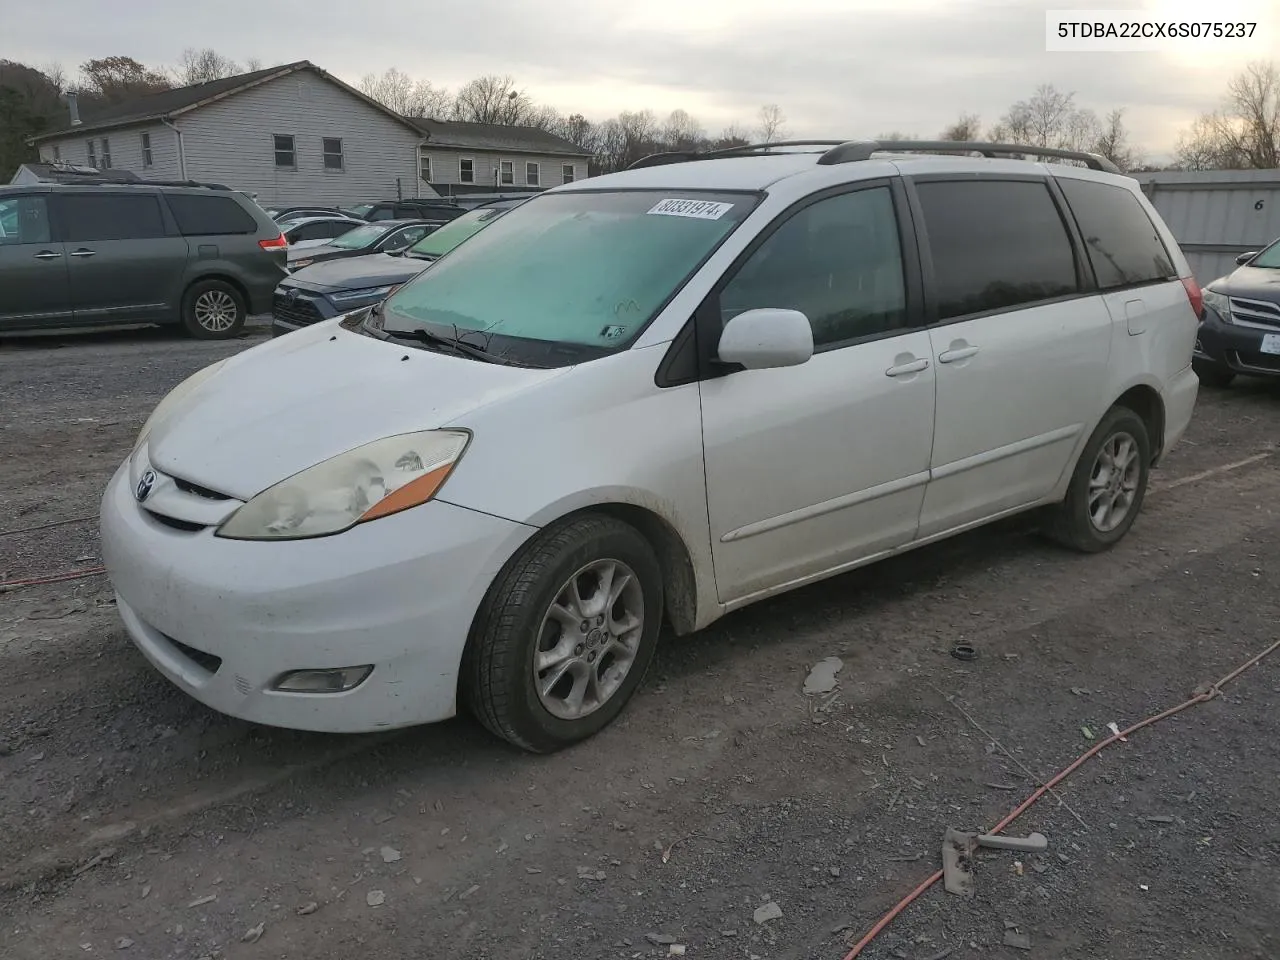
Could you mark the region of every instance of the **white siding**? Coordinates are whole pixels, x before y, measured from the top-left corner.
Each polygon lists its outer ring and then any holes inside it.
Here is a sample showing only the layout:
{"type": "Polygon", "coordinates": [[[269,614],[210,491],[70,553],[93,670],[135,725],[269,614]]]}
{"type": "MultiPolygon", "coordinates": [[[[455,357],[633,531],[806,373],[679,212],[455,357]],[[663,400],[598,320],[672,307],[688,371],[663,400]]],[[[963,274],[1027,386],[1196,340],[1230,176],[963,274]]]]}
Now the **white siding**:
{"type": "Polygon", "coordinates": [[[175,132],[162,124],[156,123],[78,134],[39,144],[41,161],[51,162],[55,159],[53,147],[56,143],[60,149],[60,161],[84,165],[88,160],[86,140],[93,139],[95,158],[100,164],[102,157],[102,139],[109,140],[112,169],[128,170],[145,179],[176,180],[180,178],[175,132]],[[141,136],[144,132],[150,134],[153,163],[152,167],[144,167],[141,136]]]}
{"type": "Polygon", "coordinates": [[[487,187],[500,186],[527,187],[526,162],[538,162],[540,175],[538,186],[546,188],[562,185],[563,181],[562,165],[573,164],[576,180],[586,179],[587,175],[587,158],[574,158],[550,155],[511,153],[427,146],[422,149],[423,158],[431,158],[431,183],[443,185],[463,184],[460,178],[460,159],[467,158],[474,160],[474,185],[487,187]],[[514,184],[501,184],[495,177],[495,171],[502,160],[512,161],[514,184]]]}
{"type": "Polygon", "coordinates": [[[256,195],[261,204],[302,203],[342,204],[396,198],[398,177],[403,197],[419,195],[415,153],[421,136],[311,71],[302,71],[252,88],[178,117],[175,122],[184,133],[188,178],[220,182],[256,195]],[[275,167],[273,135],[293,135],[296,154],[296,170],[275,167]],[[340,138],[343,142],[344,170],[338,171],[324,169],[322,138],[340,138]]]}

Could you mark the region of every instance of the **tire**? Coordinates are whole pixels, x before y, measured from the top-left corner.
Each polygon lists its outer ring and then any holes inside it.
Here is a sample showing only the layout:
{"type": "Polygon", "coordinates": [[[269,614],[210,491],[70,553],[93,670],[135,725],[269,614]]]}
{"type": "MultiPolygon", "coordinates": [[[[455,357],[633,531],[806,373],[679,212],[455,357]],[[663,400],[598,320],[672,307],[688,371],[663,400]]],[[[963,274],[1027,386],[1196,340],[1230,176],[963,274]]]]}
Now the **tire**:
{"type": "Polygon", "coordinates": [[[1192,367],[1201,384],[1213,388],[1226,388],[1232,383],[1236,376],[1235,372],[1224,365],[1216,362],[1197,358],[1192,360],[1192,367]]]}
{"type": "Polygon", "coordinates": [[[1052,510],[1043,532],[1051,539],[1069,548],[1086,553],[1105,551],[1122,539],[1131,527],[1141,509],[1147,488],[1151,457],[1149,436],[1145,423],[1137,413],[1123,406],[1114,406],[1109,410],[1091,436],[1077,463],[1064,501],[1052,510]],[[1102,451],[1117,452],[1116,442],[1122,438],[1131,441],[1136,461],[1131,469],[1121,473],[1114,485],[1105,486],[1095,506],[1111,495],[1110,490],[1129,490],[1128,506],[1117,523],[1114,514],[1103,514],[1101,524],[1096,512],[1090,509],[1091,486],[1096,492],[1099,479],[1110,483],[1110,478],[1096,475],[1105,470],[1102,451]]]}
{"type": "Polygon", "coordinates": [[[462,666],[461,693],[468,708],[490,732],[529,752],[550,753],[592,736],[611,722],[638,688],[653,657],[664,610],[661,569],[649,542],[631,526],[604,515],[582,515],[539,532],[495,579],[472,628],[462,666]],[[613,564],[615,586],[624,585],[609,617],[569,618],[565,613],[595,612],[589,601],[602,601],[596,593],[607,565],[613,564]],[[535,666],[535,651],[545,652],[548,659],[568,666],[551,666],[540,677],[535,666]],[[586,598],[576,612],[567,586],[576,578],[586,598]],[[608,694],[593,698],[585,692],[580,699],[580,715],[572,715],[573,696],[581,690],[608,694]],[[639,625],[621,633],[638,606],[639,625]],[[623,582],[620,575],[625,567],[634,579],[623,582]],[[572,633],[567,620],[577,621],[577,634],[572,633]],[[592,670],[599,679],[597,686],[588,681],[592,670]],[[613,624],[619,627],[619,637],[608,630],[613,624]],[[563,613],[552,616],[553,603],[563,613]]]}
{"type": "Polygon", "coordinates": [[[244,327],[247,311],[244,297],[236,287],[222,280],[210,279],[196,282],[187,289],[182,299],[182,322],[188,333],[194,338],[208,340],[229,339],[238,336],[244,327]]]}

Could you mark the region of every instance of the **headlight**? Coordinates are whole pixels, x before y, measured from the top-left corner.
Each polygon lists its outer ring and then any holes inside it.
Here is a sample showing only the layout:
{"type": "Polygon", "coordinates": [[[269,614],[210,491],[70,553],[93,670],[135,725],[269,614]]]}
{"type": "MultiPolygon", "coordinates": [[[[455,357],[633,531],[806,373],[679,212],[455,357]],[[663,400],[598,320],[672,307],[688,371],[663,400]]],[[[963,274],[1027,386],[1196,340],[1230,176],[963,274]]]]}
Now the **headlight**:
{"type": "Polygon", "coordinates": [[[1228,297],[1222,293],[1206,289],[1203,292],[1203,300],[1205,305],[1214,309],[1225,322],[1232,323],[1230,302],[1228,297]]]}
{"type": "Polygon", "coordinates": [[[470,433],[456,430],[433,430],[390,437],[363,445],[303,471],[263,491],[237,510],[215,533],[224,538],[252,540],[298,539],[339,533],[357,524],[398,512],[431,500],[447,479],[469,442],[470,433]]]}
{"type": "Polygon", "coordinates": [[[201,369],[173,388],[159,403],[145,422],[134,444],[134,451],[138,448],[150,433],[151,429],[165,418],[179,401],[224,366],[227,360],[225,359],[201,369]]]}
{"type": "Polygon", "coordinates": [[[359,301],[385,297],[394,291],[399,285],[389,285],[373,288],[366,288],[329,294],[329,298],[337,305],[347,304],[359,301]]]}

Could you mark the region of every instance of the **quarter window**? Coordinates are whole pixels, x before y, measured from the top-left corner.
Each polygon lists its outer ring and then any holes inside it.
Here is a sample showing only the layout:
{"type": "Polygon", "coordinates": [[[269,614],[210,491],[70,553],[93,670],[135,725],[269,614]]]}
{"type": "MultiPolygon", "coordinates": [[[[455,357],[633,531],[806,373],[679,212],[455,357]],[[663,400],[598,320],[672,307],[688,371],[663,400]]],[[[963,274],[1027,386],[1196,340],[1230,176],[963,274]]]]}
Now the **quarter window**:
{"type": "Polygon", "coordinates": [[[536,186],[540,184],[540,165],[536,162],[526,162],[526,185],[532,186],[536,186]]]}
{"type": "Polygon", "coordinates": [[[513,161],[508,160],[503,160],[499,161],[500,179],[501,185],[514,185],[513,161]]]}
{"type": "Polygon", "coordinates": [[[274,135],[274,163],[277,168],[290,169],[296,169],[296,155],[294,137],[290,135],[274,135]]]}
{"type": "Polygon", "coordinates": [[[341,138],[322,138],[323,161],[325,170],[343,171],[345,165],[344,161],[343,142],[341,138]]]}
{"type": "Polygon", "coordinates": [[[1060,176],[1058,180],[1082,234],[1087,254],[1101,289],[1106,290],[1154,281],[1174,279],[1177,271],[1152,221],[1135,196],[1123,187],[1060,176]]]}
{"type": "Polygon", "coordinates": [[[892,196],[885,186],[833,196],[800,209],[779,226],[746,261],[719,295],[722,321],[747,310],[761,308],[795,309],[805,314],[811,323],[816,347],[838,344],[904,327],[907,315],[902,254],[892,196]]]}
{"type": "Polygon", "coordinates": [[[165,236],[164,223],[157,196],[141,194],[128,195],[96,193],[70,194],[60,196],[67,241],[81,242],[126,239],[156,238],[165,236]]]}
{"type": "Polygon", "coordinates": [[[919,182],[916,187],[924,217],[935,282],[940,320],[1005,309],[1078,292],[1075,260],[1067,230],[1046,184],[1040,181],[975,181],[919,182]]]}
{"type": "Polygon", "coordinates": [[[203,235],[246,234],[258,231],[258,225],[251,215],[230,197],[175,193],[169,193],[166,199],[181,232],[184,236],[203,235]]]}
{"type": "Polygon", "coordinates": [[[459,182],[469,184],[475,182],[475,168],[474,159],[470,158],[461,158],[459,161],[459,182]]]}

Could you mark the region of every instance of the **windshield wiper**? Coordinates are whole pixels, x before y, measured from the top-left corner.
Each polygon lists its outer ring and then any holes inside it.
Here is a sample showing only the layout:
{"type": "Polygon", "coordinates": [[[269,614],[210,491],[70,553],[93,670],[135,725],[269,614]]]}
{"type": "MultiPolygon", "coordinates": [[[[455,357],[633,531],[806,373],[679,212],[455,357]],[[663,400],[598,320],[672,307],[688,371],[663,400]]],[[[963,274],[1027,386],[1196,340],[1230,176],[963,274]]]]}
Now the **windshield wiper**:
{"type": "Polygon", "coordinates": [[[484,362],[517,367],[523,367],[527,365],[503,356],[489,353],[486,348],[457,339],[441,336],[423,328],[416,328],[409,330],[381,330],[385,335],[398,339],[414,339],[426,344],[446,347],[461,355],[484,362]]]}

